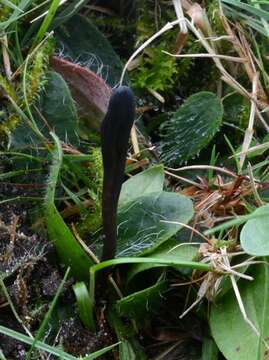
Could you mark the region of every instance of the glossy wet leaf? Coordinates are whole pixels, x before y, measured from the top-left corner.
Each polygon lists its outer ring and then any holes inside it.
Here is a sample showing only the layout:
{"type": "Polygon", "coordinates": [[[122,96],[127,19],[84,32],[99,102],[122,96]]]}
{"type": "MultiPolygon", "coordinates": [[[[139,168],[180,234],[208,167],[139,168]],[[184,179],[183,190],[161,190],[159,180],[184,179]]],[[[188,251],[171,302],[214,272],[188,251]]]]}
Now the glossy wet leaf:
{"type": "MultiPolygon", "coordinates": [[[[220,299],[217,303],[212,305],[210,317],[210,323],[212,334],[220,350],[227,360],[264,360],[264,345],[259,338],[244,320],[239,308],[239,306],[232,289],[227,294],[220,299]]],[[[254,277],[254,281],[240,280],[238,284],[240,293],[245,307],[246,312],[249,318],[261,334],[263,338],[267,339],[269,335],[269,324],[268,320],[269,314],[269,300],[268,296],[269,292],[269,272],[268,264],[255,265],[250,274],[254,277]]]]}
{"type": "Polygon", "coordinates": [[[254,216],[255,214],[255,218],[247,221],[242,230],[240,234],[240,240],[242,248],[250,255],[263,256],[269,256],[269,206],[268,204],[256,209],[253,213],[254,216]]]}
{"type": "Polygon", "coordinates": [[[161,154],[161,159],[166,163],[170,165],[179,164],[196,156],[209,142],[215,135],[221,124],[223,113],[223,109],[221,101],[215,94],[208,92],[200,92],[190,96],[180,108],[172,115],[171,119],[163,124],[161,129],[162,135],[161,133],[162,140],[159,147],[161,154]]]}

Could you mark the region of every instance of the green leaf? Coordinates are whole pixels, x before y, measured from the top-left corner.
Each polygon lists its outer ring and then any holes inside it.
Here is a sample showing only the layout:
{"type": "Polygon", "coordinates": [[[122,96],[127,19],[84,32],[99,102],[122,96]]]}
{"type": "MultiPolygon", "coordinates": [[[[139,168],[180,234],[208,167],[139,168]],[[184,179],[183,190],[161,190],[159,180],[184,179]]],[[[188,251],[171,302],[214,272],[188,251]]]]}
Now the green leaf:
{"type": "Polygon", "coordinates": [[[220,126],[223,114],[223,109],[221,101],[215,94],[208,92],[199,92],[189,97],[183,105],[173,115],[169,121],[165,122],[162,126],[162,141],[159,146],[161,153],[161,159],[170,165],[179,164],[197,155],[209,142],[213,138],[220,126]]]}
{"type": "Polygon", "coordinates": [[[176,233],[182,226],[179,224],[173,224],[162,222],[160,220],[186,223],[193,217],[193,209],[192,202],[189,198],[185,196],[163,191],[142,196],[133,201],[131,201],[120,207],[118,215],[118,229],[117,252],[117,257],[126,256],[137,256],[149,252],[176,233]]]}
{"type": "Polygon", "coordinates": [[[117,346],[121,344],[120,343],[116,343],[109,346],[103,348],[97,351],[90,355],[84,356],[86,357],[81,358],[81,360],[92,360],[100,358],[100,356],[101,356],[108,352],[117,346]]]}
{"type": "MultiPolygon", "coordinates": [[[[54,346],[51,346],[41,341],[37,341],[35,347],[37,349],[44,351],[57,357],[63,360],[76,360],[78,359],[74,356],[69,354],[58,348],[54,346]]],[[[0,333],[27,344],[31,345],[34,343],[35,339],[33,339],[23,334],[8,328],[0,325],[0,333]]]]}
{"type": "MultiPolygon", "coordinates": [[[[40,109],[41,112],[48,122],[50,127],[62,141],[65,141],[72,144],[78,144],[78,121],[76,108],[69,89],[63,77],[56,72],[50,71],[47,77],[47,82],[43,94],[41,94],[40,109]]],[[[44,123],[42,123],[42,124],[44,128],[44,123]]]]}
{"type": "MultiPolygon", "coordinates": [[[[235,296],[232,289],[212,307],[210,318],[210,323],[212,334],[220,350],[227,360],[264,360],[264,344],[259,337],[244,320],[235,296]]],[[[238,284],[243,303],[248,317],[252,322],[261,334],[263,339],[267,339],[269,335],[269,324],[268,320],[269,314],[269,300],[268,296],[269,278],[268,273],[269,269],[268,264],[260,264],[252,268],[250,275],[254,276],[254,281],[240,280],[238,284]]]]}
{"type": "Polygon", "coordinates": [[[164,170],[163,165],[157,165],[147,169],[140,173],[132,177],[128,180],[123,183],[120,195],[119,202],[119,207],[130,201],[136,200],[138,197],[149,194],[155,192],[160,192],[163,190],[164,178],[164,170]]]}
{"type": "Polygon", "coordinates": [[[237,0],[223,0],[221,1],[227,4],[232,5],[239,8],[239,9],[244,10],[260,19],[264,19],[269,21],[269,14],[267,11],[260,9],[237,0]]]}
{"type": "MultiPolygon", "coordinates": [[[[176,239],[170,239],[161,245],[155,250],[148,255],[148,256],[165,260],[168,259],[173,260],[192,261],[196,259],[197,253],[197,247],[192,246],[187,244],[180,244],[176,239]]],[[[127,278],[126,283],[128,284],[135,276],[144,271],[158,267],[161,267],[165,265],[154,263],[149,264],[145,263],[139,263],[141,264],[136,264],[129,267],[127,274],[127,278]]],[[[181,268],[176,266],[175,266],[176,269],[181,268]]]]}
{"type": "Polygon", "coordinates": [[[122,65],[120,60],[114,51],[110,43],[96,27],[86,18],[80,15],[75,15],[65,24],[56,30],[55,34],[59,51],[64,50],[64,56],[70,58],[74,61],[83,64],[91,70],[98,74],[105,79],[109,85],[114,86],[119,82],[122,70],[122,65]]]}
{"type": "Polygon", "coordinates": [[[4,5],[13,9],[13,10],[17,10],[19,13],[23,13],[24,11],[22,10],[10,1],[8,0],[1,0],[0,2],[4,4],[4,5]]]}
{"type": "Polygon", "coordinates": [[[51,134],[55,142],[55,148],[53,151],[53,159],[50,171],[46,196],[45,211],[45,219],[49,238],[53,243],[60,259],[66,266],[70,266],[72,275],[76,278],[80,280],[84,279],[87,280],[90,266],[94,264],[93,260],[90,258],[76,240],[68,227],[65,223],[58,211],[54,203],[55,194],[55,190],[57,183],[62,162],[62,149],[59,140],[55,134],[51,134]]]}
{"type": "Polygon", "coordinates": [[[44,336],[48,323],[52,316],[53,312],[58,300],[61,293],[68,277],[70,270],[70,268],[68,268],[60,285],[57,290],[57,291],[49,308],[41,324],[40,325],[34,340],[28,353],[27,352],[26,360],[30,360],[32,352],[36,345],[38,340],[39,340],[44,336]]]}
{"type": "Polygon", "coordinates": [[[49,238],[53,243],[56,249],[61,262],[65,264],[65,266],[70,266],[72,275],[79,280],[83,279],[87,280],[90,266],[94,264],[90,257],[86,254],[82,248],[78,243],[71,232],[54,205],[48,205],[45,214],[48,233],[49,238]]]}
{"type": "Polygon", "coordinates": [[[240,235],[240,239],[241,245],[245,252],[251,255],[260,256],[269,256],[269,237],[268,239],[269,231],[269,203],[255,210],[252,214],[256,217],[247,221],[242,230],[240,235]]]}
{"type": "Polygon", "coordinates": [[[0,22],[0,30],[2,33],[6,29],[13,23],[15,22],[20,18],[26,15],[26,11],[25,11],[30,4],[31,4],[31,0],[21,0],[17,5],[12,14],[7,21],[4,21],[0,22]]]}
{"type": "Polygon", "coordinates": [[[202,360],[218,360],[218,354],[219,352],[217,347],[215,343],[212,339],[208,338],[206,338],[203,340],[202,353],[202,360]]]}
{"type": "Polygon", "coordinates": [[[167,288],[167,281],[159,281],[154,285],[143,290],[132,294],[125,297],[116,302],[116,307],[118,312],[120,316],[124,316],[130,319],[142,319],[146,317],[151,314],[159,308],[163,300],[162,298],[162,294],[167,288]]]}
{"type": "Polygon", "coordinates": [[[90,271],[90,281],[89,292],[92,303],[94,303],[95,293],[95,277],[97,272],[105,269],[112,266],[123,264],[127,264],[150,263],[155,263],[163,264],[167,266],[176,266],[184,268],[192,269],[196,269],[200,271],[214,271],[214,269],[209,265],[201,262],[189,261],[174,259],[163,259],[155,258],[149,257],[151,258],[135,257],[122,257],[124,258],[119,258],[105,261],[91,266],[90,271]]]}
{"type": "Polygon", "coordinates": [[[96,131],[100,131],[100,126],[106,112],[111,94],[112,90],[111,89],[102,78],[93,72],[86,68],[62,58],[54,56],[50,60],[51,65],[56,72],[62,75],[70,88],[73,97],[76,102],[79,116],[81,120],[86,120],[86,125],[90,125],[90,128],[96,131]]]}
{"type": "Polygon", "coordinates": [[[51,23],[60,4],[60,0],[52,0],[47,14],[44,19],[42,23],[38,32],[35,37],[32,45],[32,49],[38,45],[41,42],[45,35],[51,23]]]}
{"type": "Polygon", "coordinates": [[[115,310],[115,309],[110,308],[108,313],[108,317],[111,328],[113,328],[116,333],[117,337],[120,342],[119,347],[119,360],[135,360],[137,359],[142,360],[146,360],[148,359],[145,354],[142,348],[138,342],[135,337],[137,335],[134,330],[132,324],[128,323],[120,318],[115,310]]]}
{"type": "MultiPolygon", "coordinates": [[[[37,341],[35,347],[40,350],[45,351],[50,354],[60,358],[62,360],[78,360],[78,358],[72,355],[67,353],[60,349],[55,346],[51,346],[41,341],[37,341]]],[[[16,331],[10,329],[6,327],[0,325],[0,333],[22,342],[29,345],[33,344],[34,341],[35,340],[27,336],[16,331]]],[[[80,359],[82,360],[92,360],[96,359],[109,351],[119,344],[120,343],[116,343],[116,344],[111,345],[104,348],[84,357],[80,359]]]]}
{"type": "MultiPolygon", "coordinates": [[[[44,135],[49,136],[49,132],[53,129],[57,136],[63,141],[76,145],[78,144],[78,120],[75,105],[68,87],[62,76],[54,72],[50,71],[47,75],[47,81],[43,92],[41,93],[38,108],[44,119],[46,119],[46,123],[36,114],[36,122],[39,128],[44,135]]],[[[24,122],[21,122],[12,133],[12,147],[15,149],[19,149],[31,145],[37,146],[41,141],[27,125],[26,127],[24,122]]]]}
{"type": "Polygon", "coordinates": [[[93,305],[91,302],[89,295],[88,290],[84,282],[79,282],[75,284],[74,283],[73,288],[77,302],[79,315],[84,325],[92,331],[94,332],[95,330],[95,322],[93,316],[94,312],[93,311],[93,305]]]}

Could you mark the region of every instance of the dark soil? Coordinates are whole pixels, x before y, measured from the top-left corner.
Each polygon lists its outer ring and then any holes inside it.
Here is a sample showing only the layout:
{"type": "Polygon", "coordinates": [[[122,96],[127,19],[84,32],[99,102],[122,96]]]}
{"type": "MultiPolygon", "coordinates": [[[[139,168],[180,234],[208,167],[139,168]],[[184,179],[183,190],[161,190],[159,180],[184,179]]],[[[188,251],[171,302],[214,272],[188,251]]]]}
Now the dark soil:
{"type": "MultiPolygon", "coordinates": [[[[0,275],[9,294],[11,300],[21,320],[31,333],[35,334],[50,305],[63,277],[63,271],[56,262],[57,258],[52,244],[47,241],[45,231],[43,230],[44,235],[31,229],[30,223],[35,213],[32,203],[20,201],[0,204],[0,275]]],[[[76,356],[83,356],[110,344],[104,335],[105,329],[96,334],[92,334],[81,324],[76,311],[75,300],[72,289],[73,280],[69,279],[66,283],[44,337],[46,342],[56,345],[61,344],[66,351],[76,356]]],[[[24,360],[30,347],[7,336],[0,334],[0,348],[3,352],[7,360],[24,360]]],[[[8,328],[25,334],[25,331],[13,314],[10,305],[5,296],[1,285],[0,290],[0,324],[8,328]]],[[[5,199],[13,197],[35,195],[33,190],[28,191],[22,190],[15,184],[0,184],[1,198],[5,199]]],[[[39,359],[47,358],[40,353],[35,353],[32,358],[39,359]]]]}

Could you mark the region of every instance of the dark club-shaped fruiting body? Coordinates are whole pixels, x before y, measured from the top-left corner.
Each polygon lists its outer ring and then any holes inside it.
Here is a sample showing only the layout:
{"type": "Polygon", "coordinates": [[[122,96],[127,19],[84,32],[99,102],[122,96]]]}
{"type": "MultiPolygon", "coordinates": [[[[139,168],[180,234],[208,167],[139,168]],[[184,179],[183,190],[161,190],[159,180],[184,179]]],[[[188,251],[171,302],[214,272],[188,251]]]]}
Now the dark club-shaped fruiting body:
{"type": "Polygon", "coordinates": [[[102,207],[103,226],[104,236],[104,241],[102,257],[102,261],[110,259],[114,257],[116,249],[117,229],[117,209],[119,196],[124,176],[124,171],[130,133],[134,121],[135,113],[135,105],[133,92],[128,86],[120,86],[114,90],[110,99],[108,110],[102,123],[101,130],[101,143],[103,160],[104,176],[103,184],[102,207]]]}

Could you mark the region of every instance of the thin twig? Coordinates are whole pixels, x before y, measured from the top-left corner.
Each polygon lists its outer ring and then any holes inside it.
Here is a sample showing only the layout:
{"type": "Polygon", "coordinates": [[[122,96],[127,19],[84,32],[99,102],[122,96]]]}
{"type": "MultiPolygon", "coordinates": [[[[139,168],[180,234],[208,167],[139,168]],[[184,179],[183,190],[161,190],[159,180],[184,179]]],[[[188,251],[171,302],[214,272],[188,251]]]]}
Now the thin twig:
{"type": "Polygon", "coordinates": [[[258,206],[263,206],[264,204],[264,203],[260,197],[258,191],[257,192],[257,187],[255,183],[255,180],[253,174],[252,168],[250,163],[248,163],[248,173],[249,175],[251,188],[255,199],[258,206]]]}
{"type": "Polygon", "coordinates": [[[131,139],[134,152],[134,155],[136,155],[140,153],[139,144],[136,130],[135,125],[133,125],[131,131],[131,139]]]}
{"type": "MultiPolygon", "coordinates": [[[[97,257],[85,243],[81,238],[78,233],[74,224],[72,223],[71,225],[73,233],[75,237],[81,246],[87,254],[87,255],[91,257],[95,263],[100,263],[100,261],[97,257]]],[[[117,284],[113,278],[112,275],[109,275],[108,279],[114,288],[119,297],[119,298],[123,298],[123,295],[117,284]]]]}
{"type": "Polygon", "coordinates": [[[259,77],[258,73],[256,73],[253,79],[252,88],[252,95],[254,99],[251,99],[251,107],[249,119],[248,127],[246,130],[242,147],[242,152],[240,156],[240,169],[242,170],[246,156],[246,152],[248,149],[252,140],[254,129],[253,131],[255,117],[256,109],[256,103],[257,95],[258,83],[259,77]]]}
{"type": "Polygon", "coordinates": [[[162,51],[162,52],[170,56],[178,58],[217,58],[226,60],[234,62],[243,63],[246,61],[246,58],[242,58],[224,55],[216,54],[201,53],[197,54],[173,54],[167,51],[163,50],[162,51]]]}
{"type": "Polygon", "coordinates": [[[182,20],[183,19],[178,19],[172,22],[168,22],[163,28],[162,27],[159,31],[155,33],[147,40],[136,50],[134,52],[130,57],[127,62],[126,62],[121,75],[120,81],[120,85],[122,85],[125,74],[128,68],[130,63],[135,59],[137,55],[141,52],[151,43],[160,36],[167,31],[172,29],[174,26],[179,24],[182,20]]]}
{"type": "Polygon", "coordinates": [[[9,55],[8,52],[8,40],[7,35],[5,35],[0,39],[2,46],[3,62],[6,75],[8,80],[11,80],[12,74],[11,66],[10,61],[9,55]]]}
{"type": "Polygon", "coordinates": [[[204,188],[204,186],[203,186],[198,183],[193,181],[177,175],[172,173],[168,171],[165,171],[165,175],[166,174],[175,178],[184,182],[188,183],[197,187],[203,190],[204,188]]]}
{"type": "Polygon", "coordinates": [[[100,261],[87,245],[85,243],[81,238],[76,228],[74,223],[72,223],[71,226],[73,233],[75,237],[83,249],[87,254],[95,263],[99,263],[100,261]]]}
{"type": "MultiPolygon", "coordinates": [[[[160,222],[165,223],[173,224],[178,225],[180,225],[184,227],[189,229],[194,232],[198,235],[202,237],[205,241],[211,244],[210,238],[209,240],[205,235],[204,235],[196,229],[184,223],[176,221],[160,220],[160,222]]],[[[175,247],[175,248],[182,245],[183,244],[180,244],[175,247]]],[[[191,243],[186,243],[189,244],[191,243]]],[[[195,244],[197,244],[196,242],[195,244]]]]}
{"type": "Polygon", "coordinates": [[[23,328],[27,334],[31,339],[34,339],[33,335],[31,333],[28,328],[27,328],[17,312],[13,303],[11,299],[7,289],[4,283],[4,282],[0,276],[0,285],[7,301],[8,302],[14,316],[19,323],[23,328]]]}
{"type": "Polygon", "coordinates": [[[170,170],[171,171],[184,171],[188,170],[197,169],[213,170],[224,173],[233,177],[237,178],[238,176],[237,174],[225,168],[223,168],[211,165],[189,165],[191,166],[186,166],[179,168],[171,168],[167,167],[166,169],[170,170]]]}
{"type": "Polygon", "coordinates": [[[186,41],[188,34],[188,30],[184,14],[182,7],[181,0],[173,0],[173,3],[175,11],[177,18],[179,21],[180,31],[177,37],[176,43],[176,47],[175,49],[177,54],[179,54],[181,51],[186,41]]]}

